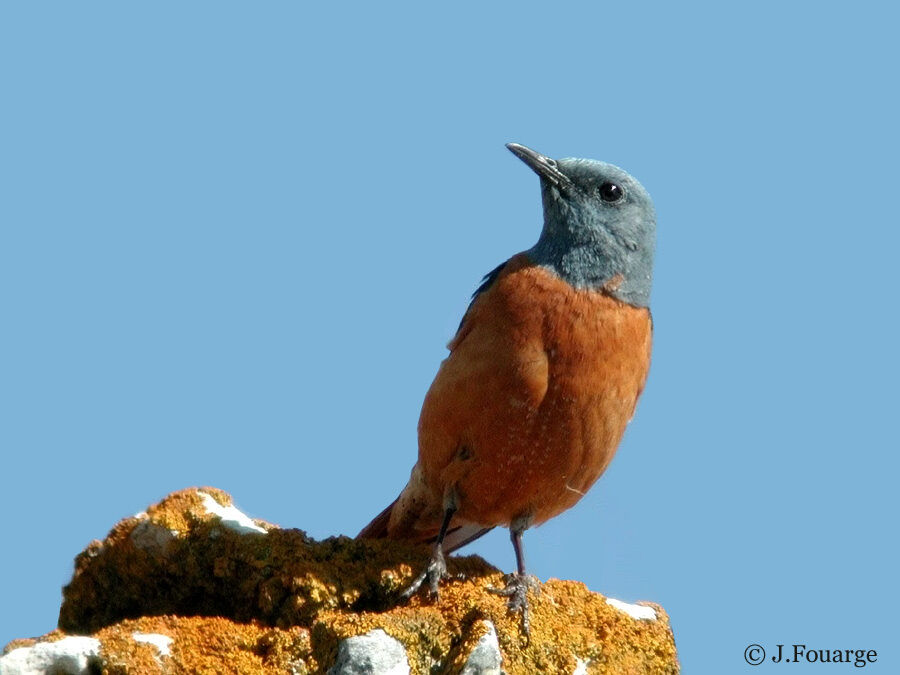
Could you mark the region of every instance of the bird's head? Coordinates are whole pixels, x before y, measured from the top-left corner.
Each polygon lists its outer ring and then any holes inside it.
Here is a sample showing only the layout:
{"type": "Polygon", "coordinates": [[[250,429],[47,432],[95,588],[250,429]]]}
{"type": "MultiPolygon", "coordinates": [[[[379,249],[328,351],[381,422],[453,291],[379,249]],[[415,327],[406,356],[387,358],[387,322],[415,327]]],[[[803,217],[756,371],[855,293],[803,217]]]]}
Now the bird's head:
{"type": "Polygon", "coordinates": [[[569,158],[554,160],[524,146],[510,142],[506,147],[537,173],[541,181],[544,211],[544,226],[538,242],[528,253],[534,262],[550,269],[575,287],[602,290],[629,304],[646,307],[649,303],[655,242],[655,212],[650,196],[637,180],[616,166],[594,160],[569,158]]]}

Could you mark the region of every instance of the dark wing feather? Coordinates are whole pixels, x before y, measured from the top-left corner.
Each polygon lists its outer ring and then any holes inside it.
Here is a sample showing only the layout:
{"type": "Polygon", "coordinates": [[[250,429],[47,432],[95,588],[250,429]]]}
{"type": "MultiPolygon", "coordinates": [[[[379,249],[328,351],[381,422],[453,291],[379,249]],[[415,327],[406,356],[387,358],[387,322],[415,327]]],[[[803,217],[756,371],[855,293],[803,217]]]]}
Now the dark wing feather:
{"type": "Polygon", "coordinates": [[[496,267],[483,277],[482,282],[473,294],[466,311],[458,327],[457,334],[465,322],[468,313],[478,296],[487,291],[500,275],[503,269],[509,261],[508,259],[496,267]]]}

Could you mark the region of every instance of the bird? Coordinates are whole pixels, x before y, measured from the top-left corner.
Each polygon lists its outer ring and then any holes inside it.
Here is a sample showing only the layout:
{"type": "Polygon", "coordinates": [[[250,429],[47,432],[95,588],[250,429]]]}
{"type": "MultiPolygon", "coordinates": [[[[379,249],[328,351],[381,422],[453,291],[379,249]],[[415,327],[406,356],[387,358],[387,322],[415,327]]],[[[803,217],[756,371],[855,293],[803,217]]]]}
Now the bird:
{"type": "Polygon", "coordinates": [[[492,590],[507,597],[509,610],[520,613],[525,634],[529,629],[528,590],[536,584],[526,571],[523,534],[575,505],[607,468],[634,413],[649,372],[653,326],[649,307],[656,234],[655,208],[646,189],[622,168],[597,160],[570,158],[556,160],[518,143],[505,146],[540,177],[544,222],[536,244],[502,263],[482,278],[424,400],[418,424],[418,458],[400,495],[359,533],[358,539],[384,538],[433,544],[429,562],[402,595],[408,599],[424,585],[436,597],[441,580],[448,578],[445,556],[497,527],[508,527],[516,558],[516,571],[506,576],[506,587],[492,590]]]}

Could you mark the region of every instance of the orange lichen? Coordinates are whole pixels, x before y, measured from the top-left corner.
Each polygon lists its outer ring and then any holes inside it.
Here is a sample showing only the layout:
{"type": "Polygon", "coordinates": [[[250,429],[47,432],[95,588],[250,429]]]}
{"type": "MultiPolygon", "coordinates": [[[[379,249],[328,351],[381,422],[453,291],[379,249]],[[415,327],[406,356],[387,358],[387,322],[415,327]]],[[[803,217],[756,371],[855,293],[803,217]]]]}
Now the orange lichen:
{"type": "MultiPolygon", "coordinates": [[[[155,614],[226,616],[241,621],[257,620],[276,626],[308,625],[321,610],[384,609],[390,604],[397,588],[408,582],[425,555],[421,546],[382,542],[361,542],[342,537],[315,542],[299,530],[272,529],[266,534],[242,534],[224,526],[218,518],[206,513],[195,489],[175,493],[147,511],[146,518],[131,517],[119,523],[103,542],[94,542],[77,558],[73,579],[65,589],[59,624],[63,630],[91,632],[120,619],[155,614]],[[166,536],[146,534],[155,527],[166,536]]],[[[494,571],[481,558],[470,557],[454,559],[452,572],[473,574],[494,571]]]]}
{"type": "MultiPolygon", "coordinates": [[[[503,586],[502,574],[476,556],[448,559],[453,580],[444,584],[438,601],[419,596],[406,603],[397,602],[399,593],[429,556],[426,547],[383,541],[357,541],[342,537],[315,542],[300,531],[271,528],[267,534],[242,534],[229,529],[218,518],[207,513],[195,489],[175,493],[140,516],[121,521],[103,542],[94,542],[77,558],[74,579],[65,589],[59,627],[68,633],[91,634],[102,642],[100,658],[105,673],[148,672],[266,673],[271,672],[324,673],[335,661],[340,640],[379,628],[405,645],[412,673],[459,672],[490,621],[495,626],[507,674],[572,673],[580,659],[591,673],[679,673],[675,647],[667,615],[655,604],[656,620],[636,620],[578,582],[549,580],[531,595],[531,639],[523,637],[519,617],[508,613],[505,599],[486,591],[488,586],[503,586]],[[155,645],[134,640],[135,632],[171,636],[170,655],[163,655],[155,645]]],[[[228,495],[204,487],[222,505],[231,504],[228,495]]],[[[56,630],[40,640],[57,640],[66,634],[56,630]]],[[[6,648],[29,646],[33,641],[17,640],[6,648]]]]}
{"type": "Polygon", "coordinates": [[[111,675],[131,673],[178,672],[205,673],[269,673],[306,672],[317,667],[311,658],[309,631],[298,626],[285,630],[253,624],[241,624],[222,618],[161,616],[122,621],[98,632],[95,636],[101,643],[101,657],[104,673],[111,675]],[[161,654],[155,646],[135,640],[135,632],[165,635],[172,638],[168,656],[161,654]]]}

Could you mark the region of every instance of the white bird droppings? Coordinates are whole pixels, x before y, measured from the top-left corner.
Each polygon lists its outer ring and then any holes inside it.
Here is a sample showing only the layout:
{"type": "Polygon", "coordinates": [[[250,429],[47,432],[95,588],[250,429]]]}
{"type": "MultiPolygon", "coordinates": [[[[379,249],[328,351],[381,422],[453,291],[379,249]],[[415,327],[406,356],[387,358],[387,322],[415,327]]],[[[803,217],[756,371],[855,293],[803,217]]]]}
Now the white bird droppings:
{"type": "Polygon", "coordinates": [[[571,675],[587,675],[587,667],[590,661],[590,660],[586,661],[576,657],[576,668],[571,675]]]}
{"type": "Polygon", "coordinates": [[[161,656],[170,656],[170,646],[174,639],[166,635],[155,633],[149,633],[133,632],[132,637],[136,642],[149,644],[155,646],[161,656]]]}
{"type": "Polygon", "coordinates": [[[635,619],[642,620],[656,620],[657,616],[655,610],[650,607],[641,605],[626,603],[613,598],[607,598],[605,602],[635,619]]]}
{"type": "Polygon", "coordinates": [[[222,506],[210,495],[206,493],[198,491],[198,494],[203,501],[204,506],[210,514],[217,516],[221,519],[223,525],[239,533],[244,534],[253,532],[265,534],[267,530],[259,526],[249,517],[234,506],[222,506]]]}

